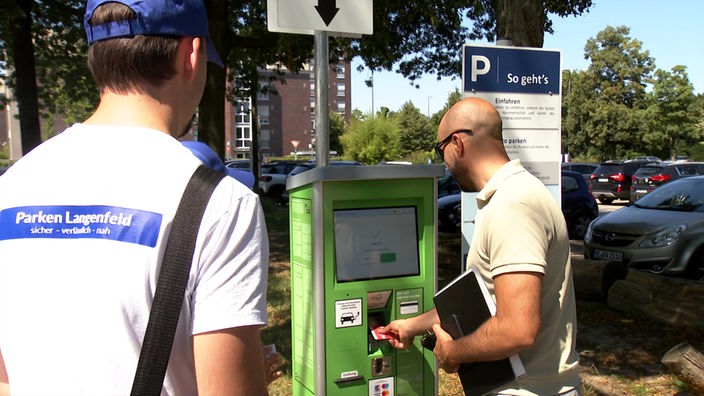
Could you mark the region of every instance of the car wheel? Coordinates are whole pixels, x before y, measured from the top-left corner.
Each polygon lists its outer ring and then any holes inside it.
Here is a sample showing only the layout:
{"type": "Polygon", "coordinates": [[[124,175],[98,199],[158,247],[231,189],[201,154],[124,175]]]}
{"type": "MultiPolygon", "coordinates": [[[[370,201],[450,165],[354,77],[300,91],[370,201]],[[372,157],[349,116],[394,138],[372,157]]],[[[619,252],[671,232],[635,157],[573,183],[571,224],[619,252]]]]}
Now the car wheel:
{"type": "Polygon", "coordinates": [[[610,204],[615,200],[612,198],[599,198],[599,201],[604,204],[610,204]]]}
{"type": "Polygon", "coordinates": [[[575,220],[571,228],[570,233],[570,239],[575,239],[579,240],[583,239],[587,229],[589,225],[592,220],[592,217],[586,214],[580,214],[575,220]]]}
{"type": "Polygon", "coordinates": [[[692,256],[688,264],[685,276],[690,279],[692,279],[704,281],[704,247],[700,247],[692,256]]]}
{"type": "Polygon", "coordinates": [[[269,190],[268,195],[278,200],[284,192],[284,188],[281,186],[275,185],[277,186],[271,186],[269,190]]]}

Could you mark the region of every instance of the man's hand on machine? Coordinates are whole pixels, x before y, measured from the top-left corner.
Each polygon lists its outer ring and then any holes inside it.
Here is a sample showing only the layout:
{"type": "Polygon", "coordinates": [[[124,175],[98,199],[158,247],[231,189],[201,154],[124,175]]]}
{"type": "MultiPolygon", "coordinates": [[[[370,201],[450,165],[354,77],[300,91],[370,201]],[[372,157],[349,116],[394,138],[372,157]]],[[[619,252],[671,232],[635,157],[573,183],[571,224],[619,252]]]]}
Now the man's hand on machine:
{"type": "Polygon", "coordinates": [[[412,334],[408,331],[407,320],[403,319],[399,319],[377,329],[378,332],[382,334],[387,334],[392,337],[387,341],[394,347],[398,349],[407,349],[413,342],[414,334],[412,334]]]}

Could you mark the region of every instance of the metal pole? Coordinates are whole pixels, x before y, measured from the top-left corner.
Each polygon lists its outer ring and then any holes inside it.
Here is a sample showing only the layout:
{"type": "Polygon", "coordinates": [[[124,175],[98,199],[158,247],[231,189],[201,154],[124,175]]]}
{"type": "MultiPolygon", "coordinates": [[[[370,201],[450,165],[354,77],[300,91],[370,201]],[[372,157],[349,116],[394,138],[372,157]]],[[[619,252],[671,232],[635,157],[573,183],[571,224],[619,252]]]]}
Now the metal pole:
{"type": "Polygon", "coordinates": [[[328,166],[329,162],[329,116],[328,93],[328,75],[329,71],[328,52],[328,31],[315,30],[314,34],[315,42],[315,67],[316,111],[316,167],[328,166]]]}

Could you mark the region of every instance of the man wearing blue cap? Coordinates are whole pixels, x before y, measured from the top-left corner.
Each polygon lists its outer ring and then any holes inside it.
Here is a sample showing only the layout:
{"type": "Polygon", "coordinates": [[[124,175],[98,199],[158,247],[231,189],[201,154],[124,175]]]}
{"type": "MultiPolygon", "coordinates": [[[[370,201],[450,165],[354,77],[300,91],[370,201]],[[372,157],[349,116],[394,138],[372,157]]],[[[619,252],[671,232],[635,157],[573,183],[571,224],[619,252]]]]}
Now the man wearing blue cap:
{"type": "MultiPolygon", "coordinates": [[[[100,104],[92,116],[32,150],[0,178],[0,394],[47,395],[128,394],[132,384],[166,242],[179,201],[190,178],[201,161],[176,139],[186,127],[204,91],[207,61],[223,65],[209,38],[207,16],[202,0],[88,0],[84,22],[89,44],[88,63],[100,92],[100,104]]],[[[266,322],[266,297],[268,242],[263,213],[257,195],[233,178],[224,178],[213,192],[200,225],[184,299],[161,395],[225,394],[230,395],[261,395],[267,392],[259,330],[266,322]]]]}

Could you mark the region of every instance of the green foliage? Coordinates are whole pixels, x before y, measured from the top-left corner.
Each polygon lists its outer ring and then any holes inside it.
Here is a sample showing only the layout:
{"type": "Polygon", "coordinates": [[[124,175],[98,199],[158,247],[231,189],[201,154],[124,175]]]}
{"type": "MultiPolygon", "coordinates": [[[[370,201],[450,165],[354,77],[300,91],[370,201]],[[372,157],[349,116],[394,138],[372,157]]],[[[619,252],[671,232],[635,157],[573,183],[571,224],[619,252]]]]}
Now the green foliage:
{"type": "MultiPolygon", "coordinates": [[[[40,82],[38,89],[42,117],[46,119],[58,116],[67,124],[81,121],[88,117],[97,106],[99,99],[98,93],[87,66],[87,44],[85,40],[82,22],[85,8],[85,0],[46,0],[34,3],[34,27],[35,53],[37,76],[40,82]]],[[[45,131],[45,134],[52,135],[51,131],[45,131]]]]}
{"type": "Polygon", "coordinates": [[[462,95],[458,89],[456,89],[449,94],[446,103],[442,109],[433,115],[430,119],[430,123],[434,133],[436,133],[442,118],[452,106],[462,99],[462,95]]]}
{"type": "Polygon", "coordinates": [[[3,160],[9,160],[9,151],[10,145],[8,144],[4,144],[0,145],[0,160],[2,160],[1,164],[5,164],[5,161],[3,160]]]}
{"type": "Polygon", "coordinates": [[[596,38],[589,39],[585,46],[585,57],[592,62],[585,72],[571,72],[567,74],[567,88],[563,97],[563,134],[567,136],[566,146],[570,152],[597,156],[601,159],[625,158],[628,150],[641,151],[645,149],[642,137],[641,111],[647,107],[646,92],[646,84],[650,79],[654,68],[653,61],[648,52],[641,49],[641,42],[628,37],[630,29],[624,26],[608,27],[598,33],[596,38]]]}
{"type": "Polygon", "coordinates": [[[394,115],[397,121],[399,127],[400,139],[400,156],[405,157],[414,152],[426,152],[431,151],[435,140],[435,132],[429,122],[428,118],[419,111],[409,100],[403,106],[399,112],[394,115]]]}
{"type": "Polygon", "coordinates": [[[653,153],[658,153],[661,158],[672,158],[681,153],[688,147],[702,139],[701,131],[697,131],[696,124],[696,98],[693,92],[693,87],[688,79],[685,66],[674,66],[671,72],[660,70],[656,70],[653,89],[648,95],[650,105],[646,110],[642,119],[647,122],[647,128],[642,140],[653,148],[653,153]]]}
{"type": "Polygon", "coordinates": [[[346,125],[344,118],[342,115],[336,112],[331,112],[329,116],[329,148],[331,151],[335,151],[340,155],[344,155],[343,147],[340,141],[340,137],[344,132],[346,125]]]}
{"type": "Polygon", "coordinates": [[[372,70],[395,70],[413,82],[424,74],[433,74],[439,76],[459,76],[461,71],[461,47],[463,43],[485,39],[491,42],[498,36],[507,37],[502,32],[510,32],[515,45],[541,47],[544,32],[552,33],[552,24],[547,15],[567,16],[580,15],[592,5],[592,0],[559,0],[539,1],[510,0],[499,2],[492,0],[459,0],[425,1],[388,0],[373,2],[374,34],[364,36],[360,39],[337,39],[335,45],[347,49],[346,54],[349,58],[360,57],[366,67],[372,70]],[[463,18],[473,22],[471,27],[462,26],[463,18]],[[503,5],[508,12],[498,12],[496,6],[503,5]],[[540,21],[529,24],[525,21],[540,21]],[[523,7],[527,2],[529,7],[523,7]]]}
{"type": "Polygon", "coordinates": [[[395,119],[391,117],[378,116],[373,118],[370,115],[363,120],[353,120],[350,125],[340,139],[345,153],[345,158],[355,160],[367,165],[376,164],[382,161],[397,160],[400,158],[400,137],[399,128],[395,119]]]}

